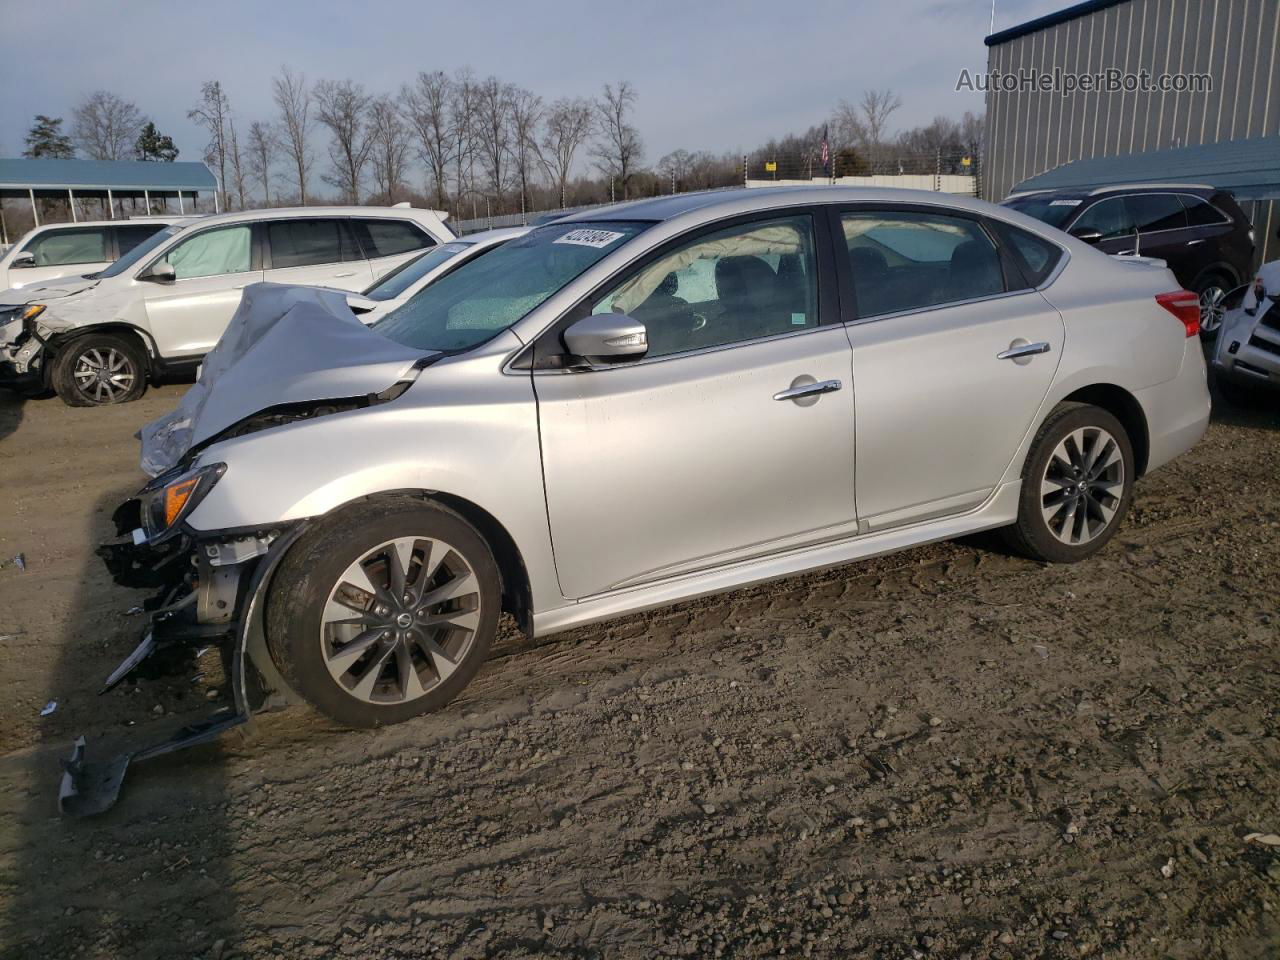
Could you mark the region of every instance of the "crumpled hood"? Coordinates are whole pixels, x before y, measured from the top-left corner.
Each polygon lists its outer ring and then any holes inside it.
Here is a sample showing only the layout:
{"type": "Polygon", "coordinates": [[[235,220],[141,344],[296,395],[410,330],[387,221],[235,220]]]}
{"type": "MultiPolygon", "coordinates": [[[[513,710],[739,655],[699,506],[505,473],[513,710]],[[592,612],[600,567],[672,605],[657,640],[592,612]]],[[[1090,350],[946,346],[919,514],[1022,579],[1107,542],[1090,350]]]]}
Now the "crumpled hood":
{"type": "Polygon", "coordinates": [[[385,391],[402,379],[421,360],[436,353],[404,346],[366,328],[347,307],[345,292],[259,282],[245,288],[241,304],[219,342],[205,358],[199,381],[186,393],[175,411],[145,425],[140,432],[143,470],[153,477],[173,467],[188,450],[251,416],[271,408],[300,403],[357,398],[385,391]]]}
{"type": "Polygon", "coordinates": [[[96,279],[89,279],[78,275],[49,279],[32,285],[0,292],[0,309],[37,302],[59,299],[76,294],[95,286],[100,282],[96,279]]]}

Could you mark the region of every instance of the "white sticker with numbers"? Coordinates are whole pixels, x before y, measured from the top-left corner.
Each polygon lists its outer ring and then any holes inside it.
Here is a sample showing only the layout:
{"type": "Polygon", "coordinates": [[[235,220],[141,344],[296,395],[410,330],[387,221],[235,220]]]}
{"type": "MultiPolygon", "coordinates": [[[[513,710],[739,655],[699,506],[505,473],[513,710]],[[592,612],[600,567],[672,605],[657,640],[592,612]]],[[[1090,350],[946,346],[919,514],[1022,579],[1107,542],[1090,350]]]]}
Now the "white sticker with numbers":
{"type": "Polygon", "coordinates": [[[585,246],[596,248],[603,248],[608,246],[618,239],[624,237],[623,233],[601,230],[580,228],[572,230],[552,242],[559,244],[569,244],[585,246]]]}

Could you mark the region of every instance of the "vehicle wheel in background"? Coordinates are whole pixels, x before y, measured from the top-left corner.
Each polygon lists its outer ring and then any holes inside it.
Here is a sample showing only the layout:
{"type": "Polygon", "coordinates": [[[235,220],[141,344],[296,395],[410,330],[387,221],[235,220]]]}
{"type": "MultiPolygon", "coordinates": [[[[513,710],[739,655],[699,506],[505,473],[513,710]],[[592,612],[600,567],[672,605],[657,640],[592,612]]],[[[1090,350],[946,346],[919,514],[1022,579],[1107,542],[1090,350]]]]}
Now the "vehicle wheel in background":
{"type": "Polygon", "coordinates": [[[1224,302],[1228,292],[1232,285],[1228,279],[1219,274],[1211,274],[1197,281],[1195,288],[1200,300],[1200,332],[1203,339],[1210,340],[1215,338],[1220,328],[1225,310],[1224,302]]]}
{"type": "Polygon", "coordinates": [[[468,683],[485,659],[499,619],[501,596],[499,572],[488,545],[463,517],[441,506],[411,497],[367,501],[323,520],[290,549],[274,579],[266,606],[267,647],[286,680],[319,711],[348,726],[367,727],[398,722],[443,707],[468,683]]]}
{"type": "Polygon", "coordinates": [[[134,339],[112,334],[90,334],[72,340],[63,346],[54,359],[52,385],[59,397],[69,406],[91,406],[130,402],[142,396],[146,388],[146,364],[144,352],[134,339]]]}
{"type": "Polygon", "coordinates": [[[1066,402],[1055,408],[1035,435],[1024,467],[1017,522],[1005,531],[1006,538],[1015,550],[1042,561],[1058,563],[1076,562],[1097,553],[1115,534],[1129,506],[1136,469],[1131,443],[1123,426],[1114,416],[1097,406],[1066,402]]]}

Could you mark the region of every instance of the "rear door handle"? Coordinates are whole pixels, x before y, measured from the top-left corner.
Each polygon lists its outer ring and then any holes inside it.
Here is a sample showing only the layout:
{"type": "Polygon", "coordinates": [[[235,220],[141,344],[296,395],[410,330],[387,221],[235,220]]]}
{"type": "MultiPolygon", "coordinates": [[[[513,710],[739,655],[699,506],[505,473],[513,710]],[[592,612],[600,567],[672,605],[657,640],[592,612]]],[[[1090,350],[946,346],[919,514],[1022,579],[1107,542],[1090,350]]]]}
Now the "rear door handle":
{"type": "Polygon", "coordinates": [[[1047,342],[1025,343],[1019,344],[1015,343],[997,355],[997,359],[1011,359],[1015,360],[1049,352],[1052,346],[1047,342]]]}
{"type": "Polygon", "coordinates": [[[357,275],[355,271],[349,272],[334,274],[334,278],[345,278],[357,275]]]}
{"type": "Polygon", "coordinates": [[[842,382],[838,380],[826,380],[807,384],[803,384],[780,391],[772,395],[775,401],[797,400],[801,398],[839,391],[842,387],[842,382]]]}

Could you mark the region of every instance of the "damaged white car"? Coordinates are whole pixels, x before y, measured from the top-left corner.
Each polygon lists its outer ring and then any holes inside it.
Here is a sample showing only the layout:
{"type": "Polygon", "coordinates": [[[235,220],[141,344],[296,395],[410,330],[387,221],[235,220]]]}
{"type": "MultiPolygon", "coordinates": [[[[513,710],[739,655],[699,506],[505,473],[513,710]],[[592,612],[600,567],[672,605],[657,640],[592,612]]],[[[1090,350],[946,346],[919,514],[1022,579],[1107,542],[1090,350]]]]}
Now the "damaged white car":
{"type": "Polygon", "coordinates": [[[1220,391],[1231,401],[1245,405],[1267,394],[1280,397],[1280,260],[1262,265],[1254,281],[1245,287],[1239,304],[1225,313],[1213,354],[1212,364],[1220,391]]]}
{"type": "Polygon", "coordinates": [[[248,285],[262,281],[321,285],[357,292],[423,250],[455,239],[438,211],[398,207],[316,207],[238,212],[174,224],[148,238],[105,269],[86,277],[66,277],[0,294],[0,386],[39,391],[53,389],[68,406],[94,406],[132,401],[142,395],[148,383],[172,376],[190,376],[224,331],[248,285]]]}
{"type": "Polygon", "coordinates": [[[157,590],[146,635],[108,682],[118,682],[146,657],[220,642],[231,663],[236,707],[175,739],[104,764],[87,762],[81,740],[63,782],[63,809],[86,814],[111,804],[129,760],[197,742],[276,704],[307,703],[345,725],[368,726],[398,722],[446,705],[483,665],[503,612],[537,637],[664,604],[986,529],[1005,528],[1014,547],[1045,562],[1078,562],[1104,547],[1120,527],[1140,477],[1192,447],[1207,428],[1209,405],[1197,300],[1160,264],[1118,261],[1031,218],[976,200],[922,192],[818,187],[692,194],[614,206],[535,228],[447,275],[368,329],[336,293],[263,286],[248,290],[239,318],[178,410],[143,429],[143,465],[156,478],[114,514],[120,539],[101,550],[117,581],[157,590]]]}

